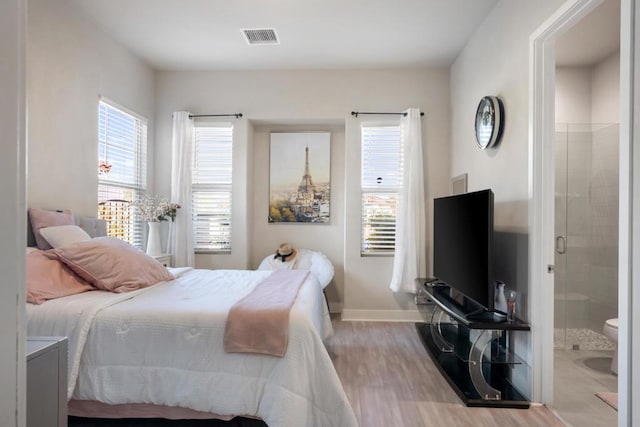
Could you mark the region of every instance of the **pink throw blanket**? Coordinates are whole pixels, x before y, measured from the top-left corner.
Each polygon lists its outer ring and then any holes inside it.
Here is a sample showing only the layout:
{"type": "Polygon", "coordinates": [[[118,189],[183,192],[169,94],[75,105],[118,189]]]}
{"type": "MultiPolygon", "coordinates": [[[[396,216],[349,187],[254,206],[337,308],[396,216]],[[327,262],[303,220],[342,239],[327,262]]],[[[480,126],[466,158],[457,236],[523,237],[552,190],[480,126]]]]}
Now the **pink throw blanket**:
{"type": "Polygon", "coordinates": [[[224,340],[224,350],[229,353],[255,353],[283,357],[286,351],[288,342],[289,314],[301,286],[309,272],[305,270],[276,270],[258,284],[252,292],[234,304],[230,311],[226,322],[224,340]]]}

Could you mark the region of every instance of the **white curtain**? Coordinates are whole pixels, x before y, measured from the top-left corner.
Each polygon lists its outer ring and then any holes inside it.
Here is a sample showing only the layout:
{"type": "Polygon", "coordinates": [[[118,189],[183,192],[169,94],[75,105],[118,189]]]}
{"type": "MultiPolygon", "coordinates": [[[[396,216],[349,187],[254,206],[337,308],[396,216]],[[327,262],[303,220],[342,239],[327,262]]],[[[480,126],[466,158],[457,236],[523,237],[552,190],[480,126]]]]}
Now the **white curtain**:
{"type": "Polygon", "coordinates": [[[421,118],[419,109],[409,108],[401,121],[401,143],[403,150],[404,167],[403,172],[403,185],[398,198],[397,206],[395,251],[392,277],[390,287],[392,291],[397,292],[417,293],[414,278],[426,276],[426,231],[422,144],[421,118]]]}
{"type": "Polygon", "coordinates": [[[172,158],[171,181],[171,201],[179,204],[181,207],[177,214],[175,222],[171,228],[169,237],[170,245],[169,253],[174,255],[174,266],[180,267],[187,266],[194,267],[194,261],[191,198],[192,198],[191,185],[193,130],[193,121],[189,117],[190,112],[181,111],[173,113],[172,158]]]}

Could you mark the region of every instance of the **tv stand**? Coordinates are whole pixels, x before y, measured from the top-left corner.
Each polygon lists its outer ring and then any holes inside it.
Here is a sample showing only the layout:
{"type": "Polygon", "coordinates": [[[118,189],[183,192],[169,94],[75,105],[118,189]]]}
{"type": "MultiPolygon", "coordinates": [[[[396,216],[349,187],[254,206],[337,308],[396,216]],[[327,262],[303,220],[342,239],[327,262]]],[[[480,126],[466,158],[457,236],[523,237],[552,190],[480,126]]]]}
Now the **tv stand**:
{"type": "Polygon", "coordinates": [[[521,408],[529,408],[529,401],[518,389],[514,378],[529,378],[528,372],[519,372],[528,369],[526,363],[512,352],[511,345],[512,334],[516,331],[529,331],[531,326],[518,320],[508,321],[503,313],[481,310],[476,305],[462,297],[454,298],[450,286],[426,286],[424,279],[416,279],[436,305],[429,322],[416,324],[416,328],[427,351],[442,374],[466,405],[474,406],[521,408]]]}
{"type": "Polygon", "coordinates": [[[474,312],[467,315],[466,319],[472,322],[493,323],[501,323],[507,321],[507,316],[504,314],[499,312],[482,310],[483,311],[474,312]]]}

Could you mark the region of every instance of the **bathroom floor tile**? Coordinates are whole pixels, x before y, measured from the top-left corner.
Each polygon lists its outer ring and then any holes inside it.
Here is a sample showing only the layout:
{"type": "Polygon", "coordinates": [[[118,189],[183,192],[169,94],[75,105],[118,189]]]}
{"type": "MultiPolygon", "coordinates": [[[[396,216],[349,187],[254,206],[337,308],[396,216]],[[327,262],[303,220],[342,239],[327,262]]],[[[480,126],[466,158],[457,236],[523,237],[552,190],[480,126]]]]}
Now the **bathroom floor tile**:
{"type": "Polygon", "coordinates": [[[597,397],[595,393],[604,391],[617,392],[617,377],[610,372],[610,367],[613,351],[570,351],[555,349],[554,354],[554,402],[551,408],[569,425],[577,427],[581,426],[606,427],[617,425],[617,412],[597,397]]]}

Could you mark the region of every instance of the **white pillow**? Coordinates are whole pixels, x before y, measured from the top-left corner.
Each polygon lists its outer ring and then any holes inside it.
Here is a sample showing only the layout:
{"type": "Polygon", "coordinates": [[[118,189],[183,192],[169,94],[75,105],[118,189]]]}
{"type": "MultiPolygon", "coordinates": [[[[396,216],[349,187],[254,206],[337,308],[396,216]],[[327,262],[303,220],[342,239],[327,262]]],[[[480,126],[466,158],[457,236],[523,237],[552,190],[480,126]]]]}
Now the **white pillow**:
{"type": "Polygon", "coordinates": [[[53,226],[41,228],[40,233],[45,240],[54,248],[64,247],[74,243],[91,240],[91,238],[83,229],[76,225],[63,225],[59,226],[53,226]]]}

